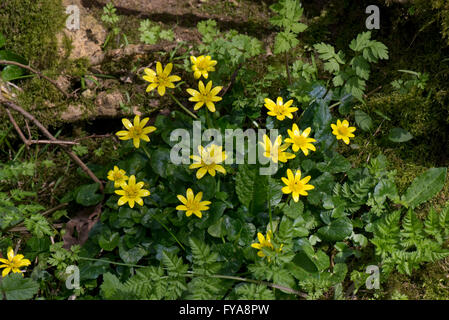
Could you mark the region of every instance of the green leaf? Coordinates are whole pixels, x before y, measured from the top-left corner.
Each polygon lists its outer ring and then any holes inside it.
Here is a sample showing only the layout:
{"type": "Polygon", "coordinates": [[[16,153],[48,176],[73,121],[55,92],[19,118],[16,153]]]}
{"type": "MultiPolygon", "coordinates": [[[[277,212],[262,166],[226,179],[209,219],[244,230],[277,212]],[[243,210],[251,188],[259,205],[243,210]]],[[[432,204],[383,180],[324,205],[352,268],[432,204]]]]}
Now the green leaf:
{"type": "Polygon", "coordinates": [[[352,40],[349,47],[353,50],[357,52],[360,52],[370,44],[371,35],[371,31],[366,31],[368,32],[365,32],[358,34],[356,38],[352,40]]]}
{"type": "Polygon", "coordinates": [[[5,67],[1,73],[1,76],[4,81],[12,81],[20,78],[25,73],[24,69],[21,68],[17,66],[11,65],[9,65],[5,67]]]}
{"type": "Polygon", "coordinates": [[[316,168],[322,172],[336,173],[345,172],[347,172],[351,167],[351,163],[343,156],[338,153],[335,153],[334,157],[331,158],[325,157],[326,162],[322,162],[317,164],[316,168]]]}
{"type": "Polygon", "coordinates": [[[19,55],[9,50],[0,50],[0,60],[4,60],[17,62],[22,64],[27,65],[28,63],[26,59],[19,55]]]}
{"type": "Polygon", "coordinates": [[[38,292],[39,287],[38,283],[33,280],[29,278],[23,278],[22,274],[16,273],[12,273],[7,276],[2,280],[0,290],[5,295],[7,300],[25,300],[32,299],[34,295],[38,292]]]}
{"type": "Polygon", "coordinates": [[[298,45],[299,41],[294,33],[290,32],[281,32],[277,34],[275,41],[274,49],[274,53],[277,54],[287,52],[298,45]]]}
{"type": "Polygon", "coordinates": [[[162,177],[166,177],[166,174],[167,164],[170,163],[170,151],[167,149],[162,148],[158,148],[158,149],[151,153],[151,157],[150,162],[153,169],[155,173],[162,177]]]}
{"type": "Polygon", "coordinates": [[[114,275],[108,272],[103,275],[103,282],[100,287],[100,291],[103,298],[108,299],[113,299],[115,296],[116,291],[122,289],[123,286],[118,278],[114,275]]]}
{"type": "Polygon", "coordinates": [[[334,241],[341,241],[351,234],[353,230],[353,226],[351,220],[346,217],[343,217],[332,221],[329,225],[322,227],[318,230],[318,234],[323,240],[334,241]]]}
{"type": "Polygon", "coordinates": [[[120,237],[119,233],[117,232],[113,233],[109,232],[110,233],[105,232],[100,235],[100,236],[98,241],[101,248],[107,251],[111,251],[115,249],[119,243],[120,237]]]}
{"type": "Polygon", "coordinates": [[[222,216],[216,223],[209,226],[207,231],[208,231],[209,234],[214,237],[219,238],[223,237],[226,233],[226,231],[224,223],[224,219],[222,216]]]}
{"type": "Polygon", "coordinates": [[[254,165],[240,165],[236,176],[235,183],[236,192],[239,199],[241,203],[247,207],[251,212],[256,213],[263,211],[265,208],[267,197],[267,189],[268,181],[267,176],[259,175],[259,167],[254,165]]]}
{"type": "Polygon", "coordinates": [[[124,241],[120,241],[119,248],[119,254],[121,259],[126,263],[132,264],[136,264],[146,253],[146,250],[141,247],[134,247],[130,249],[127,249],[125,243],[124,245],[124,241]]]}
{"type": "Polygon", "coordinates": [[[397,203],[399,199],[397,188],[394,182],[390,180],[381,180],[376,186],[374,190],[374,195],[373,193],[374,198],[379,204],[383,204],[385,201],[386,197],[390,198],[393,201],[397,203]]]}
{"type": "Polygon", "coordinates": [[[284,208],[283,211],[285,215],[293,219],[295,219],[299,217],[303,212],[304,208],[304,204],[300,201],[296,202],[292,201],[290,201],[289,205],[284,208]]]}
{"type": "Polygon", "coordinates": [[[84,185],[79,188],[76,197],[76,202],[84,206],[92,206],[97,204],[101,201],[103,200],[103,196],[104,195],[95,193],[97,192],[99,188],[99,184],[94,184],[84,185]]]}
{"type": "Polygon", "coordinates": [[[355,119],[357,126],[361,128],[364,131],[369,131],[372,129],[372,125],[373,125],[371,117],[366,113],[360,110],[356,110],[355,113],[355,119]]]}
{"type": "Polygon", "coordinates": [[[447,171],[447,168],[431,168],[424,173],[420,176],[414,179],[414,180],[401,199],[405,206],[410,208],[414,208],[430,199],[440,192],[444,185],[447,171]]]}
{"type": "Polygon", "coordinates": [[[393,142],[399,143],[404,142],[406,142],[412,139],[413,139],[413,135],[412,135],[407,131],[401,128],[392,128],[388,136],[388,139],[393,142]]]}

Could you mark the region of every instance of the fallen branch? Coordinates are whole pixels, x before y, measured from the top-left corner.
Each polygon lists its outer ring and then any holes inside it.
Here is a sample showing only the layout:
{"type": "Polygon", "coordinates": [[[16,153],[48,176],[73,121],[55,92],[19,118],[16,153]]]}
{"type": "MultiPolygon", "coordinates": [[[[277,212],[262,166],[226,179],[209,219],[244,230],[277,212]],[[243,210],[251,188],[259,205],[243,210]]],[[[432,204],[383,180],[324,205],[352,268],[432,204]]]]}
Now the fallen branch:
{"type": "Polygon", "coordinates": [[[88,139],[101,138],[115,137],[111,134],[105,134],[101,135],[93,134],[95,135],[91,135],[74,139],[75,142],[88,139]]]}
{"type": "Polygon", "coordinates": [[[4,60],[0,60],[0,65],[13,65],[27,70],[50,82],[51,83],[67,98],[70,98],[70,95],[63,89],[60,86],[56,81],[44,75],[39,71],[34,69],[29,66],[13,61],[4,60]]]}
{"type": "MultiPolygon", "coordinates": [[[[26,118],[35,124],[46,137],[55,143],[59,141],[32,115],[28,112],[13,102],[5,99],[0,94],[0,101],[6,108],[8,111],[8,108],[18,112],[26,118]]],[[[76,154],[72,152],[70,148],[65,144],[59,144],[61,148],[65,151],[72,160],[76,162],[87,175],[95,182],[99,184],[100,191],[103,193],[104,188],[102,183],[88,167],[84,163],[76,154]]],[[[28,141],[21,132],[19,127],[19,135],[23,136],[26,141],[28,141]]]]}
{"type": "Polygon", "coordinates": [[[71,141],[53,140],[30,140],[28,141],[32,144],[52,144],[69,145],[78,145],[78,143],[76,142],[71,141]]]}

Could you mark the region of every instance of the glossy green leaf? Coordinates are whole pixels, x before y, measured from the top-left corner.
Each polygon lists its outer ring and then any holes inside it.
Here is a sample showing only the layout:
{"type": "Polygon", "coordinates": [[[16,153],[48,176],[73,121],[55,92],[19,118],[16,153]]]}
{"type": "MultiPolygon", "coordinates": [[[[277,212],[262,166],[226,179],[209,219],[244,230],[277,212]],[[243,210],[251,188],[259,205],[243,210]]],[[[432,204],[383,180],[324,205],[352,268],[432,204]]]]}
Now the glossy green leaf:
{"type": "Polygon", "coordinates": [[[372,118],[366,113],[360,110],[356,110],[355,113],[355,119],[357,126],[361,128],[364,131],[369,131],[371,130],[373,125],[372,118]]]}
{"type": "Polygon", "coordinates": [[[98,204],[103,199],[103,195],[101,194],[95,193],[99,190],[99,185],[97,184],[91,184],[87,185],[84,185],[79,188],[77,193],[76,196],[76,202],[84,206],[92,206],[98,204]]]}
{"type": "Polygon", "coordinates": [[[12,81],[18,79],[24,75],[25,71],[25,70],[17,66],[12,65],[8,65],[2,70],[1,75],[2,79],[5,81],[12,81]]]}
{"type": "Polygon", "coordinates": [[[24,278],[21,273],[11,273],[4,278],[3,278],[0,284],[0,292],[5,295],[7,300],[28,300],[32,298],[38,291],[39,287],[38,283],[33,280],[29,278],[24,278]]]}
{"type": "Polygon", "coordinates": [[[318,230],[318,234],[323,240],[332,241],[342,241],[352,233],[353,227],[351,220],[345,217],[331,221],[329,225],[322,227],[318,230]]]}
{"type": "Polygon", "coordinates": [[[390,141],[398,143],[405,142],[409,141],[409,140],[413,139],[413,135],[412,135],[407,131],[401,128],[393,128],[389,133],[388,138],[390,141]]]}

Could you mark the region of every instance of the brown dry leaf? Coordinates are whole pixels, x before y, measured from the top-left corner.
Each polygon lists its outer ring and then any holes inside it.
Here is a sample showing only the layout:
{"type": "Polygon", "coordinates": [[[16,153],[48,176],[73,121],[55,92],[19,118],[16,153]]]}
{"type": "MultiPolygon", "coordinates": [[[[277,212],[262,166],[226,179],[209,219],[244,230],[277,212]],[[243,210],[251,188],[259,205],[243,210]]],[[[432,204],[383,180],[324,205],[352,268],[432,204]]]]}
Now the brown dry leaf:
{"type": "Polygon", "coordinates": [[[82,245],[86,242],[88,238],[89,232],[99,219],[101,214],[102,205],[101,203],[95,206],[89,207],[81,211],[66,224],[66,232],[63,237],[64,245],[62,246],[66,249],[70,249],[72,245],[82,245]]]}

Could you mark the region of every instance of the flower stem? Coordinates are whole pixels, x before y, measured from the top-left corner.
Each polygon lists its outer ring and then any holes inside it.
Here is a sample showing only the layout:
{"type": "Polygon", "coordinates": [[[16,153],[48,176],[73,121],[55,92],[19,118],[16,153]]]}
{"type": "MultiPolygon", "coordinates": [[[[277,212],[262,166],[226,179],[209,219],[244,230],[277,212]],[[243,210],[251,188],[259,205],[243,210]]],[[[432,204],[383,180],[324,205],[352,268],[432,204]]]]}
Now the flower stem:
{"type": "Polygon", "coordinates": [[[164,224],[158,219],[154,217],[154,219],[166,229],[166,230],[174,239],[181,247],[185,252],[185,248],[184,247],[176,237],[168,228],[165,224],[164,224]]]}
{"type": "Polygon", "coordinates": [[[274,233],[272,221],[271,203],[271,193],[270,182],[271,176],[268,176],[268,208],[269,212],[270,228],[271,232],[274,233]]]}
{"type": "Polygon", "coordinates": [[[209,112],[208,110],[205,110],[206,122],[209,129],[212,129],[213,128],[210,117],[209,112]]]}
{"type": "Polygon", "coordinates": [[[150,155],[148,151],[144,145],[142,145],[142,149],[143,149],[149,160],[150,159],[151,159],[150,155]]]}
{"type": "MultiPolygon", "coordinates": [[[[206,277],[238,281],[257,284],[265,285],[270,287],[274,289],[279,289],[287,292],[293,294],[306,298],[309,297],[305,293],[297,291],[288,287],[265,281],[251,279],[235,276],[224,275],[218,274],[209,275],[196,273],[189,270],[186,274],[180,274],[180,276],[192,278],[195,277],[206,277]]],[[[79,259],[89,261],[98,261],[107,263],[115,265],[119,265],[131,267],[142,268],[147,267],[143,265],[139,265],[123,263],[116,262],[103,259],[89,258],[80,256],[79,259]]],[[[169,276],[165,276],[160,278],[162,279],[169,278],[169,276]]],[[[2,279],[0,276],[0,283],[2,279]]]]}
{"type": "Polygon", "coordinates": [[[181,103],[180,103],[178,99],[177,99],[170,93],[167,94],[188,114],[189,115],[196,120],[199,118],[189,110],[181,103]]]}

